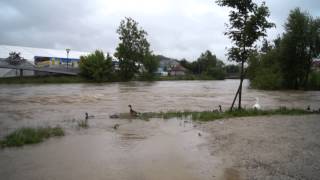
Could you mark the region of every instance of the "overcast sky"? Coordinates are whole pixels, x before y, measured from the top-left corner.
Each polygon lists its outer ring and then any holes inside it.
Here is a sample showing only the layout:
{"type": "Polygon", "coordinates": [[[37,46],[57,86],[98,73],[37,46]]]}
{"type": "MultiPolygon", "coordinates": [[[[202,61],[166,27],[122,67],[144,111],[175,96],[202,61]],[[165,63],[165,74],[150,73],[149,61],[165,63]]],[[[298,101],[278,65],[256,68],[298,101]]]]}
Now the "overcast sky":
{"type": "MultiPolygon", "coordinates": [[[[208,49],[215,53],[219,58],[225,60],[226,47],[230,47],[231,43],[223,34],[225,30],[225,25],[228,21],[228,9],[224,7],[220,7],[216,5],[214,0],[65,0],[61,1],[55,0],[0,0],[0,44],[5,45],[14,45],[45,48],[63,49],[68,48],[80,51],[92,51],[99,49],[113,53],[118,43],[118,36],[115,31],[119,25],[121,19],[125,17],[131,17],[140,23],[138,24],[148,32],[148,39],[155,54],[161,54],[166,56],[180,59],[185,58],[191,61],[195,59],[204,51],[208,49]]],[[[320,17],[320,0],[266,0],[266,4],[270,9],[271,13],[270,20],[278,26],[268,32],[268,39],[273,39],[279,34],[283,33],[283,25],[291,9],[299,7],[303,10],[307,10],[311,15],[320,17]]],[[[260,0],[254,2],[261,2],[260,0]]]]}

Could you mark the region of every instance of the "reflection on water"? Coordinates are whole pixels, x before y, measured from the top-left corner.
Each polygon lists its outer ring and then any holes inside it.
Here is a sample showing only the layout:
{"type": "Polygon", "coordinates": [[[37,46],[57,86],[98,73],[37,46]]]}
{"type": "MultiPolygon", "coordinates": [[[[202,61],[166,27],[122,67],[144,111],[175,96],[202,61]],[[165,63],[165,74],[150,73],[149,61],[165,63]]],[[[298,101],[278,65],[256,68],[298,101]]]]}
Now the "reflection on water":
{"type": "MultiPolygon", "coordinates": [[[[176,81],[146,82],[137,82],[102,84],[75,84],[53,85],[0,85],[0,138],[18,127],[27,126],[49,126],[61,125],[67,132],[67,136],[59,139],[52,139],[39,145],[27,146],[21,149],[12,149],[0,150],[0,177],[7,179],[137,179],[210,179],[217,174],[214,169],[216,160],[201,145],[204,140],[205,134],[194,128],[194,123],[187,121],[174,119],[168,120],[153,119],[150,121],[110,119],[109,115],[128,111],[128,104],[132,104],[134,109],[141,112],[176,110],[207,110],[216,109],[220,104],[225,110],[229,107],[238,85],[238,80],[228,80],[224,81],[176,81]],[[89,120],[90,129],[78,130],[76,121],[83,120],[85,111],[96,116],[89,120]],[[121,125],[118,130],[112,129],[115,124],[121,125]]],[[[255,102],[255,97],[259,97],[261,106],[266,109],[281,106],[306,108],[309,104],[312,108],[320,108],[320,91],[262,91],[247,88],[248,84],[245,81],[243,100],[244,106],[251,107],[255,102]]]]}

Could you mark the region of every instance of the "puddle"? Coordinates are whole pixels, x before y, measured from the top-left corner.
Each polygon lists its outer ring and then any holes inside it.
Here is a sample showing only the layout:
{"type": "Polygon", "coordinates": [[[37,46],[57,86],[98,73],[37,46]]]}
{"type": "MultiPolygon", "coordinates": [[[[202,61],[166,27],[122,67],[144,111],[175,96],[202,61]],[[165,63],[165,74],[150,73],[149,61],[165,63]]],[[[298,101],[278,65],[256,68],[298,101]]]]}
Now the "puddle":
{"type": "MultiPolygon", "coordinates": [[[[0,176],[6,179],[103,179],[126,179],[135,180],[147,179],[182,179],[189,180],[212,179],[215,172],[212,170],[215,165],[215,158],[211,156],[206,147],[201,146],[205,141],[206,134],[193,127],[193,124],[188,121],[176,119],[165,120],[159,119],[152,119],[148,121],[134,120],[130,121],[117,119],[117,123],[121,124],[118,130],[100,128],[96,126],[83,130],[69,130],[65,137],[51,139],[41,144],[7,149],[0,151],[0,176]]],[[[113,124],[115,122],[109,121],[105,126],[113,124]]],[[[95,122],[92,118],[91,123],[95,122]]]]}

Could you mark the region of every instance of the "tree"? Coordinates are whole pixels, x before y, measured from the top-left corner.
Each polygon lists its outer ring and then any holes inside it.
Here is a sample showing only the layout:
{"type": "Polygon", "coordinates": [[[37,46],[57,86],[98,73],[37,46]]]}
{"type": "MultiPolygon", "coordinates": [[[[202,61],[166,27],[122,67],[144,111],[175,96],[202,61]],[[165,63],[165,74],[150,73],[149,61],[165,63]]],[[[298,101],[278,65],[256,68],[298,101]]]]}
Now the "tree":
{"type": "Polygon", "coordinates": [[[150,46],[146,38],[147,32],[142,29],[138,27],[138,23],[131,18],[126,18],[120,22],[120,26],[117,30],[119,37],[120,42],[117,47],[114,56],[118,58],[119,62],[120,74],[123,80],[129,80],[133,78],[136,73],[138,73],[139,68],[139,64],[142,64],[145,57],[151,54],[149,47],[150,46]]]}
{"type": "Polygon", "coordinates": [[[286,31],[283,36],[282,40],[280,44],[281,48],[281,58],[280,64],[282,73],[284,80],[284,87],[291,89],[298,89],[302,87],[306,88],[311,68],[313,58],[318,56],[320,52],[320,18],[314,19],[305,12],[301,12],[301,11],[298,7],[290,12],[289,16],[285,25],[285,29],[286,31]]]}
{"type": "Polygon", "coordinates": [[[103,52],[98,50],[95,51],[95,52],[86,56],[81,56],[79,66],[80,70],[80,74],[84,77],[95,81],[100,82],[107,80],[111,80],[113,70],[112,67],[112,58],[108,53],[106,57],[103,52]]]}
{"type": "Polygon", "coordinates": [[[249,65],[247,69],[247,76],[249,79],[252,87],[263,89],[267,89],[272,90],[281,88],[282,80],[281,72],[279,66],[279,58],[280,60],[279,52],[279,48],[276,46],[268,45],[269,49],[268,51],[264,52],[257,52],[252,54],[249,59],[248,62],[249,65]]]}
{"type": "Polygon", "coordinates": [[[151,80],[154,78],[155,74],[155,73],[157,70],[159,66],[159,60],[156,56],[151,54],[148,54],[144,57],[143,62],[143,67],[144,65],[145,72],[143,72],[143,75],[146,79],[151,80]]]}
{"type": "Polygon", "coordinates": [[[265,39],[264,39],[262,43],[262,46],[260,50],[262,53],[266,53],[270,51],[272,49],[272,45],[271,47],[270,42],[265,39]]]}
{"type": "Polygon", "coordinates": [[[239,67],[240,66],[232,64],[230,65],[226,65],[225,70],[226,68],[226,73],[232,74],[239,73],[240,72],[239,67]]]}
{"type": "Polygon", "coordinates": [[[9,57],[5,59],[6,62],[11,65],[17,66],[22,64],[26,62],[26,58],[25,60],[24,58],[20,56],[20,51],[19,53],[15,52],[10,52],[9,55],[9,57]]]}
{"type": "Polygon", "coordinates": [[[217,59],[216,56],[211,53],[212,52],[208,50],[203,53],[201,53],[201,54],[197,61],[198,62],[199,70],[199,74],[206,73],[208,72],[208,70],[214,67],[216,67],[217,63],[217,59]]]}
{"type": "Polygon", "coordinates": [[[242,84],[244,77],[244,64],[247,60],[250,55],[250,52],[255,50],[254,43],[261,37],[266,36],[266,29],[273,27],[275,24],[268,22],[266,18],[270,15],[268,8],[264,2],[259,6],[250,0],[216,0],[217,4],[221,6],[226,6],[232,8],[229,15],[229,21],[230,23],[227,27],[227,32],[224,33],[233,41],[234,46],[228,50],[228,56],[229,60],[239,62],[241,63],[240,80],[240,84],[237,92],[231,106],[231,110],[232,110],[236,99],[239,94],[239,99],[238,108],[241,109],[242,84]]]}

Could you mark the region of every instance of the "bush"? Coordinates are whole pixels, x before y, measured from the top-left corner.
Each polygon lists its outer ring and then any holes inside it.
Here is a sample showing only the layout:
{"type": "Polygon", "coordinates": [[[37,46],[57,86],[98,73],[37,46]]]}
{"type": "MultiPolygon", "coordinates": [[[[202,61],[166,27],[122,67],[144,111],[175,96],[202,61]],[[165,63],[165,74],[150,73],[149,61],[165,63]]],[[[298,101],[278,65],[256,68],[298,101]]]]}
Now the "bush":
{"type": "Polygon", "coordinates": [[[106,57],[102,51],[97,50],[93,53],[86,56],[81,56],[80,59],[80,65],[79,63],[80,71],[80,75],[88,79],[90,79],[98,82],[107,81],[112,79],[113,70],[112,65],[112,58],[108,53],[106,57]]]}
{"type": "Polygon", "coordinates": [[[215,68],[210,68],[206,74],[209,76],[210,76],[215,79],[220,80],[221,80],[225,79],[226,75],[226,73],[224,69],[220,67],[213,67],[215,68]]]}
{"type": "Polygon", "coordinates": [[[281,88],[282,79],[280,73],[270,68],[259,68],[251,82],[251,86],[259,89],[272,90],[278,89],[281,88]]]}
{"type": "Polygon", "coordinates": [[[320,90],[320,72],[312,72],[309,77],[308,84],[308,89],[315,90],[320,90]]]}
{"type": "Polygon", "coordinates": [[[18,129],[12,133],[5,137],[5,139],[1,141],[0,142],[1,147],[5,147],[22,146],[26,144],[33,144],[42,142],[45,139],[56,136],[64,136],[64,132],[62,128],[60,127],[56,127],[52,128],[50,127],[46,127],[44,128],[22,128],[18,129]]]}

